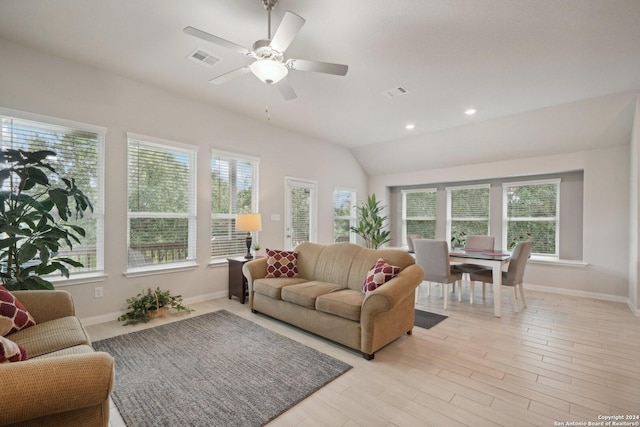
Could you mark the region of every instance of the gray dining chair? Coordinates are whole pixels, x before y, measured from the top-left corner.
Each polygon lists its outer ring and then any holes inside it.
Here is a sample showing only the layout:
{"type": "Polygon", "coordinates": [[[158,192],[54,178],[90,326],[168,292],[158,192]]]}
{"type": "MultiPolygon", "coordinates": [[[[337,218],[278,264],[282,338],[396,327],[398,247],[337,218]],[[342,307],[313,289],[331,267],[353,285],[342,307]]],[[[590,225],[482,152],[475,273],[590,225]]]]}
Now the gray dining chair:
{"type": "MultiPolygon", "coordinates": [[[[462,272],[453,270],[450,264],[449,257],[449,251],[447,242],[443,241],[427,239],[418,239],[414,241],[416,264],[420,265],[425,270],[424,281],[429,282],[429,295],[432,282],[439,283],[445,285],[452,284],[454,285],[462,279],[462,272]]],[[[444,305],[444,309],[447,310],[448,300],[448,291],[443,289],[444,305]]],[[[459,300],[461,300],[461,293],[459,293],[459,300]]]]}
{"type": "MultiPolygon", "coordinates": [[[[495,237],[492,236],[471,235],[467,237],[465,244],[465,250],[476,249],[480,251],[493,251],[495,244],[495,237]]],[[[475,273],[483,271],[492,271],[491,267],[488,267],[472,264],[463,263],[454,265],[454,269],[463,272],[463,279],[465,275],[470,288],[470,303],[473,304],[474,298],[474,287],[469,276],[471,273],[475,273]]],[[[483,283],[483,292],[482,296],[484,300],[486,295],[485,286],[483,283]]]]}
{"type": "Polygon", "coordinates": [[[419,235],[413,234],[409,234],[405,237],[407,237],[407,243],[409,252],[415,252],[414,241],[421,238],[419,235]]]}
{"type": "MultiPolygon", "coordinates": [[[[506,287],[511,287],[513,291],[511,297],[512,304],[515,312],[518,312],[517,291],[519,291],[524,307],[527,307],[523,286],[523,278],[527,262],[531,254],[532,241],[524,241],[517,244],[511,257],[507,271],[502,271],[502,285],[506,287]]],[[[481,271],[479,272],[470,274],[472,288],[477,281],[482,282],[484,287],[486,283],[493,283],[493,276],[492,271],[481,271]]]]}

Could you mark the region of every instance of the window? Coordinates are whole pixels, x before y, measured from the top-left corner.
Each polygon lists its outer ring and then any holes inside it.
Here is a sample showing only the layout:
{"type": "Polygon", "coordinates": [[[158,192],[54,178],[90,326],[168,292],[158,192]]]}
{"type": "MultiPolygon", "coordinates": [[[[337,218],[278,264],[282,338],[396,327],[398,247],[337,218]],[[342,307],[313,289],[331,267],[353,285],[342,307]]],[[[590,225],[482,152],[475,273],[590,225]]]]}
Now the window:
{"type": "MultiPolygon", "coordinates": [[[[211,166],[211,219],[212,223],[211,246],[211,257],[215,258],[246,254],[246,233],[235,231],[235,217],[237,213],[244,213],[257,212],[258,204],[258,160],[254,158],[216,151],[212,151],[211,166]]],[[[253,236],[253,242],[257,243],[256,236],[253,236]]]]}
{"type": "Polygon", "coordinates": [[[457,236],[461,233],[468,235],[489,235],[489,211],[490,189],[489,185],[484,185],[457,187],[451,187],[447,188],[447,231],[449,240],[453,236],[457,236]]]}
{"type": "Polygon", "coordinates": [[[530,182],[515,182],[503,184],[503,204],[504,210],[503,221],[504,249],[512,249],[517,241],[526,240],[532,240],[532,254],[558,256],[558,247],[559,235],[558,231],[559,215],[560,179],[530,182]]]}
{"type": "Polygon", "coordinates": [[[434,187],[434,189],[402,190],[402,245],[407,245],[407,235],[417,235],[422,238],[431,239],[436,239],[436,201],[437,191],[434,187]]]}
{"type": "Polygon", "coordinates": [[[356,239],[355,234],[350,231],[350,227],[355,226],[355,214],[356,192],[353,190],[336,188],[333,193],[334,211],[334,243],[343,242],[348,242],[355,243],[356,239]]]}
{"type": "Polygon", "coordinates": [[[188,146],[138,135],[128,134],[128,265],[129,269],[189,261],[195,262],[196,216],[196,147],[188,146]]]}
{"type": "Polygon", "coordinates": [[[103,228],[103,193],[104,189],[103,154],[105,129],[83,124],[25,114],[23,115],[38,121],[15,117],[11,115],[0,115],[1,126],[1,143],[3,148],[23,149],[28,151],[51,150],[57,154],[54,158],[47,158],[61,177],[74,177],[78,187],[89,197],[93,206],[93,212],[87,211],[83,218],[71,219],[68,223],[83,227],[86,233],[80,244],[74,242],[72,250],[66,247],[57,254],[83,263],[84,267],[69,267],[70,274],[104,271],[103,260],[104,237],[103,228]]]}

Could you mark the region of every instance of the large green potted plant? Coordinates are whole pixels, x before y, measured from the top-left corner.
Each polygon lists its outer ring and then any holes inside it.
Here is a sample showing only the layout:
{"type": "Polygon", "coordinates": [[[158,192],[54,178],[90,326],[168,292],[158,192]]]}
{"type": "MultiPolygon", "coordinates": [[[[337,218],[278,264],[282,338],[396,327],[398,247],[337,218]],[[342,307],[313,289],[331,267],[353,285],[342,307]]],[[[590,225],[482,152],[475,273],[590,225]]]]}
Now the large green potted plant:
{"type": "Polygon", "coordinates": [[[351,231],[360,236],[364,241],[366,247],[369,248],[377,249],[384,244],[390,241],[390,233],[386,228],[387,217],[382,215],[384,208],[376,198],[375,194],[371,194],[367,198],[361,205],[356,207],[357,213],[357,227],[350,227],[351,231]]]}
{"type": "Polygon", "coordinates": [[[52,151],[29,151],[3,148],[0,152],[0,163],[3,167],[0,171],[0,277],[4,286],[9,290],[26,289],[53,289],[52,283],[42,277],[57,271],[69,278],[68,266],[83,267],[82,263],[67,257],[57,256],[62,246],[66,246],[72,249],[74,243],[80,243],[80,238],[85,236],[85,229],[69,222],[73,218],[93,210],[90,200],[77,186],[73,178],[61,177],[47,160],[47,157],[56,157],[56,153],[52,151]]]}

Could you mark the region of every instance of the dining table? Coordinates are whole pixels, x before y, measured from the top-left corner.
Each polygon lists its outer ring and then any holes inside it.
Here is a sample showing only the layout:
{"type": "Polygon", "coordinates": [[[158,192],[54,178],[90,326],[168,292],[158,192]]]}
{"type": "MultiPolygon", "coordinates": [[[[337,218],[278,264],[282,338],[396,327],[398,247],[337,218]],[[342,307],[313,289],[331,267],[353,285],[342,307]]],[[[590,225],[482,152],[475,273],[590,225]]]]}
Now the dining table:
{"type": "Polygon", "coordinates": [[[502,269],[504,265],[508,264],[511,258],[511,253],[496,251],[490,251],[471,248],[454,248],[449,253],[449,258],[451,263],[462,263],[478,265],[492,268],[494,304],[494,315],[501,318],[501,300],[502,278],[502,269]]]}

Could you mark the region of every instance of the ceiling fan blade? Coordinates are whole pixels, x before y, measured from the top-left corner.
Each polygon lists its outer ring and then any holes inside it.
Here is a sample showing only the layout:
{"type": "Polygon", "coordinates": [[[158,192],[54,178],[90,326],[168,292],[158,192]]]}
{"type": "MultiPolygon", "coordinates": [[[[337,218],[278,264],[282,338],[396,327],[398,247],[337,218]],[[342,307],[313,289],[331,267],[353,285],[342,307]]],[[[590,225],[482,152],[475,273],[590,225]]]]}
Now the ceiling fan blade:
{"type": "Polygon", "coordinates": [[[282,78],[276,85],[285,100],[288,101],[297,98],[297,96],[290,83],[286,78],[282,78]]]}
{"type": "Polygon", "coordinates": [[[297,14],[287,11],[284,16],[278,28],[272,38],[270,45],[271,48],[281,53],[284,53],[306,21],[297,14]]]}
{"type": "Polygon", "coordinates": [[[242,67],[221,75],[209,81],[211,83],[215,85],[220,85],[232,79],[245,74],[250,73],[249,67],[242,67]]]}
{"type": "Polygon", "coordinates": [[[343,76],[347,74],[348,66],[346,65],[307,60],[295,59],[288,59],[286,62],[286,66],[290,69],[300,71],[309,71],[343,76]]]}
{"type": "Polygon", "coordinates": [[[244,47],[231,42],[190,26],[183,28],[184,33],[203,40],[207,41],[232,50],[244,55],[248,55],[252,52],[250,50],[244,47]]]}

